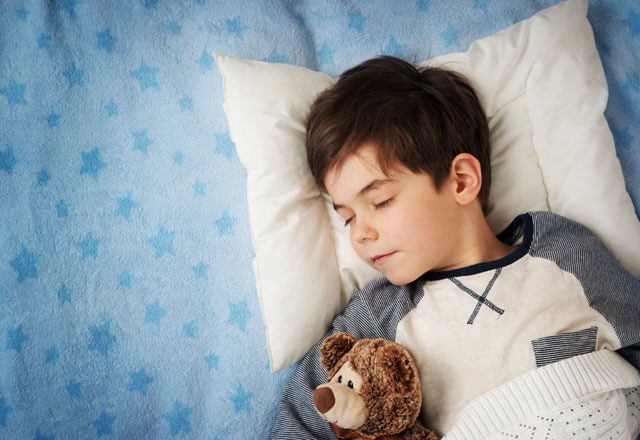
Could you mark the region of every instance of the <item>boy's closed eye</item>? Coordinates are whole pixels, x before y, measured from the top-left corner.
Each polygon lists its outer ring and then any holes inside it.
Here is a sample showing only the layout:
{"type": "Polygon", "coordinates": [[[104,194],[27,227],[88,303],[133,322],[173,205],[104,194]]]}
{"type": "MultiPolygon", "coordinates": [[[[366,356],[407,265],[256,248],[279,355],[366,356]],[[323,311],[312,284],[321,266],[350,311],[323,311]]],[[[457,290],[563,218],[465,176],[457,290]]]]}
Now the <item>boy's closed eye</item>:
{"type": "MultiPolygon", "coordinates": [[[[373,202],[372,205],[373,209],[377,210],[383,208],[387,206],[392,202],[393,198],[394,197],[390,197],[386,199],[384,199],[379,202],[373,202]]],[[[349,225],[353,219],[354,219],[355,215],[354,216],[350,216],[345,218],[345,223],[344,225],[345,227],[349,225]]]]}

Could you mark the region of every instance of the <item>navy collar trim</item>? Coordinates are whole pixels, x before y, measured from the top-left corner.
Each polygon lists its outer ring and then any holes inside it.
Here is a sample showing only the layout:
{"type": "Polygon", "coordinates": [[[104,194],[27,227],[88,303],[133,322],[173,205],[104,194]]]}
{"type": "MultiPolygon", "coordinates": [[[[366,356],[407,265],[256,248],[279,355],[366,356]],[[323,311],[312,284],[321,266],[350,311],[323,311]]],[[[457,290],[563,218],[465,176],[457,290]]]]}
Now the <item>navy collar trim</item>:
{"type": "Polygon", "coordinates": [[[512,222],[504,231],[496,236],[501,241],[508,244],[513,244],[522,236],[523,240],[516,250],[502,258],[493,261],[480,263],[462,268],[446,271],[434,271],[423,274],[419,279],[423,281],[432,281],[455,277],[459,277],[472,275],[507,266],[518,260],[528,253],[533,239],[533,221],[531,215],[527,213],[518,216],[512,222]]]}

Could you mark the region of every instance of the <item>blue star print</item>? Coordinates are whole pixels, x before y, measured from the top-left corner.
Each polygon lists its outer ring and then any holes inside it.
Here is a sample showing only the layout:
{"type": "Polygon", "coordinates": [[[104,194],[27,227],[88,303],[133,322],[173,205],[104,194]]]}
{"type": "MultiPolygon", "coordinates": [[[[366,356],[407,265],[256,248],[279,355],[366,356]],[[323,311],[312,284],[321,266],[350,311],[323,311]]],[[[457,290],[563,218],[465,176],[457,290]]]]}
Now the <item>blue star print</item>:
{"type": "Polygon", "coordinates": [[[104,410],[103,410],[99,418],[93,421],[92,424],[96,430],[97,437],[99,438],[103,435],[113,435],[113,424],[115,420],[115,417],[110,415],[104,410]]]}
{"type": "Polygon", "coordinates": [[[234,232],[234,227],[238,220],[234,217],[229,216],[229,214],[225,211],[221,217],[214,221],[215,226],[218,228],[218,233],[221,235],[232,235],[234,232]]]}
{"type": "Polygon", "coordinates": [[[142,368],[137,372],[130,372],[129,374],[130,378],[131,376],[132,382],[129,387],[129,391],[139,391],[141,394],[146,396],[147,392],[147,388],[150,383],[153,382],[153,378],[147,375],[144,368],[142,368]]]}
{"type": "Polygon", "coordinates": [[[174,35],[181,35],[182,33],[182,26],[175,22],[171,22],[168,28],[174,35]]]}
{"type": "Polygon", "coordinates": [[[71,398],[78,398],[82,397],[80,387],[80,383],[76,381],[72,381],[67,384],[66,389],[71,398]]]}
{"type": "Polygon", "coordinates": [[[112,35],[110,28],[106,28],[105,31],[96,33],[97,39],[97,49],[104,49],[107,53],[112,53],[113,46],[116,40],[112,35]]]}
{"type": "Polygon", "coordinates": [[[147,154],[149,146],[155,142],[147,136],[147,129],[139,132],[133,132],[134,139],[134,143],[133,150],[138,150],[146,154],[147,154]]]}
{"type": "Polygon", "coordinates": [[[21,283],[27,279],[31,278],[36,279],[38,278],[37,270],[36,265],[39,259],[39,255],[30,253],[24,246],[21,252],[15,259],[11,260],[10,265],[17,271],[18,275],[18,283],[21,283]]]}
{"type": "Polygon", "coordinates": [[[158,0],[143,0],[143,3],[146,8],[151,9],[156,7],[157,3],[158,0]]]}
{"type": "Polygon", "coordinates": [[[243,34],[246,28],[241,22],[240,17],[237,17],[232,20],[227,18],[226,22],[227,28],[228,33],[242,39],[243,38],[243,34]]]}
{"type": "Polygon", "coordinates": [[[139,82],[142,92],[149,88],[154,88],[158,89],[159,85],[156,79],[156,75],[160,68],[150,66],[146,64],[143,59],[140,67],[137,71],[133,71],[132,74],[139,82]]]}
{"type": "Polygon", "coordinates": [[[10,77],[8,85],[0,90],[0,94],[4,95],[8,101],[9,109],[13,109],[17,105],[27,105],[27,100],[26,102],[25,96],[27,85],[26,83],[17,83],[13,77],[10,77]]]}
{"type": "Polygon", "coordinates": [[[45,351],[45,363],[48,364],[55,364],[57,360],[59,357],[56,347],[51,347],[51,348],[45,351]]]}
{"type": "Polygon", "coordinates": [[[190,322],[185,324],[184,323],[183,329],[185,336],[186,336],[192,339],[195,339],[197,330],[197,327],[193,321],[190,322]]]}
{"type": "Polygon", "coordinates": [[[323,43],[322,47],[321,48],[317,53],[318,58],[321,64],[325,65],[332,64],[334,63],[333,56],[335,54],[336,50],[332,49],[330,49],[326,43],[323,43]]]}
{"type": "Polygon", "coordinates": [[[56,2],[57,8],[55,9],[59,10],[63,10],[68,12],[71,18],[75,18],[75,8],[80,2],[80,0],[59,0],[56,2]]]}
{"type": "Polygon", "coordinates": [[[131,210],[138,206],[138,203],[134,202],[131,198],[131,196],[129,193],[126,198],[117,198],[118,207],[115,212],[115,216],[121,216],[128,220],[132,219],[131,218],[131,210]]]}
{"type": "Polygon", "coordinates": [[[59,301],[60,305],[61,305],[65,303],[71,303],[71,296],[72,290],[69,288],[63,283],[57,292],[57,294],[59,301]]]}
{"type": "Polygon", "coordinates": [[[94,239],[91,233],[89,232],[84,240],[77,243],[77,245],[82,251],[82,258],[83,260],[90,256],[97,259],[98,246],[101,240],[94,239]]]}
{"type": "Polygon", "coordinates": [[[205,196],[205,192],[206,184],[205,184],[199,180],[197,180],[192,186],[194,193],[194,197],[199,196],[205,196]]]}
{"type": "Polygon", "coordinates": [[[24,21],[26,22],[29,12],[29,11],[24,8],[19,8],[21,9],[16,10],[16,15],[19,20],[24,21]]]}
{"type": "Polygon", "coordinates": [[[51,436],[51,437],[43,435],[40,430],[38,430],[34,439],[35,440],[55,440],[55,437],[51,436]]]}
{"type": "Polygon", "coordinates": [[[181,110],[182,111],[189,111],[193,110],[193,103],[191,97],[187,96],[184,96],[179,102],[181,110]]]}
{"type": "Polygon", "coordinates": [[[235,395],[231,396],[230,400],[233,402],[234,407],[234,411],[237,413],[243,411],[252,412],[251,404],[251,400],[253,393],[246,392],[241,384],[239,384],[235,395]]]}
{"type": "Polygon", "coordinates": [[[102,160],[101,155],[97,147],[89,152],[83,152],[82,155],[83,164],[79,172],[81,174],[87,174],[91,176],[96,182],[97,180],[98,171],[105,167],[106,163],[102,160]]]}
{"type": "Polygon", "coordinates": [[[55,205],[57,216],[60,217],[68,217],[70,205],[63,200],[60,200],[56,206],[55,205]]]}
{"type": "Polygon", "coordinates": [[[632,9],[624,22],[628,27],[632,37],[634,37],[640,34],[640,13],[636,12],[632,9]]]}
{"type": "Polygon", "coordinates": [[[429,10],[429,6],[430,0],[417,0],[417,7],[419,11],[425,12],[429,10]]]}
{"type": "Polygon", "coordinates": [[[123,271],[119,276],[118,278],[119,286],[122,288],[127,288],[131,287],[132,277],[132,276],[128,271],[124,270],[123,271]]]}
{"type": "Polygon", "coordinates": [[[197,266],[193,267],[194,272],[196,280],[197,279],[207,279],[208,277],[207,270],[208,272],[209,266],[204,264],[205,263],[200,262],[197,266]]]}
{"type": "Polygon", "coordinates": [[[274,48],[271,53],[268,57],[263,59],[263,61],[267,62],[276,63],[290,63],[290,58],[287,56],[280,53],[274,48]]]}
{"type": "Polygon", "coordinates": [[[209,372],[213,369],[219,370],[219,358],[213,353],[206,357],[205,356],[205,360],[207,364],[209,372]]]}
{"type": "Polygon", "coordinates": [[[205,73],[204,72],[212,70],[214,63],[214,58],[210,55],[203,49],[202,55],[201,56],[197,61],[197,62],[200,66],[201,72],[205,73]]]}
{"type": "Polygon", "coordinates": [[[158,232],[158,234],[147,241],[156,248],[156,260],[165,254],[175,255],[173,247],[173,241],[175,237],[175,231],[166,231],[161,225],[158,232]]]}
{"type": "Polygon", "coordinates": [[[110,323],[108,322],[103,325],[99,327],[97,326],[90,326],[90,330],[92,338],[91,342],[88,349],[97,351],[107,357],[108,351],[112,345],[116,342],[116,337],[110,331],[110,323]]]}
{"type": "Polygon", "coordinates": [[[50,48],[51,38],[51,36],[45,33],[42,33],[37,40],[38,48],[41,49],[50,48]]]}
{"type": "Polygon", "coordinates": [[[640,91],[640,81],[638,77],[627,72],[626,76],[626,80],[624,86],[627,89],[631,91],[638,92],[640,91]]]}
{"type": "Polygon", "coordinates": [[[395,39],[396,38],[391,37],[389,43],[387,47],[383,52],[384,55],[389,55],[400,58],[405,58],[406,49],[408,48],[408,45],[399,44],[395,39]]]}
{"type": "Polygon", "coordinates": [[[6,171],[10,175],[13,173],[13,169],[15,165],[17,160],[13,152],[13,147],[9,147],[5,150],[0,152],[0,169],[6,171]]]}
{"type": "Polygon", "coordinates": [[[171,435],[175,437],[180,431],[191,432],[192,427],[190,423],[189,418],[193,411],[193,408],[183,406],[178,400],[176,400],[173,407],[172,411],[163,415],[163,418],[168,421],[170,425],[171,435]]]}
{"type": "Polygon", "coordinates": [[[226,133],[215,133],[216,143],[215,152],[219,154],[223,154],[227,159],[231,160],[233,156],[234,149],[234,145],[230,137],[228,132],[226,133]]]}
{"type": "Polygon", "coordinates": [[[84,75],[85,71],[79,68],[73,63],[63,74],[68,82],[69,88],[76,86],[84,86],[84,75]]]}
{"type": "Polygon", "coordinates": [[[440,33],[440,37],[441,36],[445,43],[446,47],[448,47],[459,44],[458,36],[460,32],[451,24],[449,24],[446,30],[440,33]]]}
{"type": "Polygon", "coordinates": [[[488,13],[488,6],[491,0],[475,0],[474,7],[475,9],[479,9],[486,13],[488,13]]]}
{"type": "Polygon", "coordinates": [[[353,29],[360,33],[364,32],[364,26],[366,19],[360,11],[352,13],[348,13],[349,21],[349,29],[353,29]]]}
{"type": "Polygon", "coordinates": [[[156,327],[160,328],[160,320],[168,313],[163,309],[159,306],[159,300],[157,300],[152,304],[146,304],[145,306],[146,310],[146,314],[144,322],[147,323],[153,323],[156,327]]]}
{"type": "Polygon", "coordinates": [[[228,322],[235,325],[243,331],[245,331],[247,322],[253,315],[250,311],[248,307],[247,300],[245,300],[236,303],[232,302],[228,302],[229,310],[229,315],[228,322]]]}
{"type": "Polygon", "coordinates": [[[37,183],[42,186],[47,185],[50,180],[51,177],[47,169],[42,169],[37,175],[37,183]]]}
{"type": "Polygon", "coordinates": [[[7,332],[7,340],[6,351],[11,349],[16,351],[20,353],[22,348],[22,344],[29,340],[23,331],[22,324],[14,329],[9,329],[7,332]]]}
{"type": "Polygon", "coordinates": [[[7,416],[13,411],[13,408],[9,407],[5,398],[4,397],[0,397],[0,426],[5,427],[6,427],[7,416]]]}
{"type": "Polygon", "coordinates": [[[185,156],[181,151],[176,151],[178,152],[174,153],[173,158],[174,162],[179,165],[182,165],[184,160],[185,156]]]}
{"type": "Polygon", "coordinates": [[[105,110],[106,110],[109,117],[116,116],[118,115],[118,107],[116,103],[115,103],[113,99],[111,99],[108,104],[104,106],[105,110]]]}
{"type": "Polygon", "coordinates": [[[60,120],[60,116],[56,113],[55,112],[51,112],[47,117],[47,121],[49,128],[52,128],[60,126],[59,125],[60,120]]]}

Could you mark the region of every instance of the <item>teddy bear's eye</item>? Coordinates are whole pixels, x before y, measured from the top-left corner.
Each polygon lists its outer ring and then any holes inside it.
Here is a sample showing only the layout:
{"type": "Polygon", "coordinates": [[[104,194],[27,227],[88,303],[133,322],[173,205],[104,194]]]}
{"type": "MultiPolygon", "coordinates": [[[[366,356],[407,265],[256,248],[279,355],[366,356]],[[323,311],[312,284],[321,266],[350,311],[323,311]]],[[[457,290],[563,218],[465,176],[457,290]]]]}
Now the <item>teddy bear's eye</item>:
{"type": "Polygon", "coordinates": [[[353,389],[354,385],[352,381],[350,379],[348,382],[348,387],[352,389],[353,389]]]}
{"type": "Polygon", "coordinates": [[[338,383],[342,383],[342,376],[339,376],[338,379],[338,383]]]}

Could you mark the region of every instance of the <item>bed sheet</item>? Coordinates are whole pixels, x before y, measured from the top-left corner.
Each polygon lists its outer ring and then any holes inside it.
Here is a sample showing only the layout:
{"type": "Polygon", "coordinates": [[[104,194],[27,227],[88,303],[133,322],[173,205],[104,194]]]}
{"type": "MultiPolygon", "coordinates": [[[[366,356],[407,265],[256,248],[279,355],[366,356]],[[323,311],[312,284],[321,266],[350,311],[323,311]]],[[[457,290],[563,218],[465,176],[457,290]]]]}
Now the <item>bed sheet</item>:
{"type": "MultiPolygon", "coordinates": [[[[543,0],[501,2],[497,0],[337,1],[289,1],[137,0],[113,2],[82,0],[4,0],[0,12],[0,439],[265,439],[270,429],[282,388],[295,367],[271,374],[252,267],[253,253],[248,219],[244,170],[238,161],[223,112],[222,80],[213,60],[214,53],[300,65],[334,75],[363,60],[381,54],[395,55],[416,63],[439,54],[465,50],[473,40],[490,35],[559,1],[543,0]]],[[[611,92],[606,114],[616,141],[616,149],[637,214],[640,210],[640,6],[636,0],[593,0],[588,11],[611,92]]]]}

